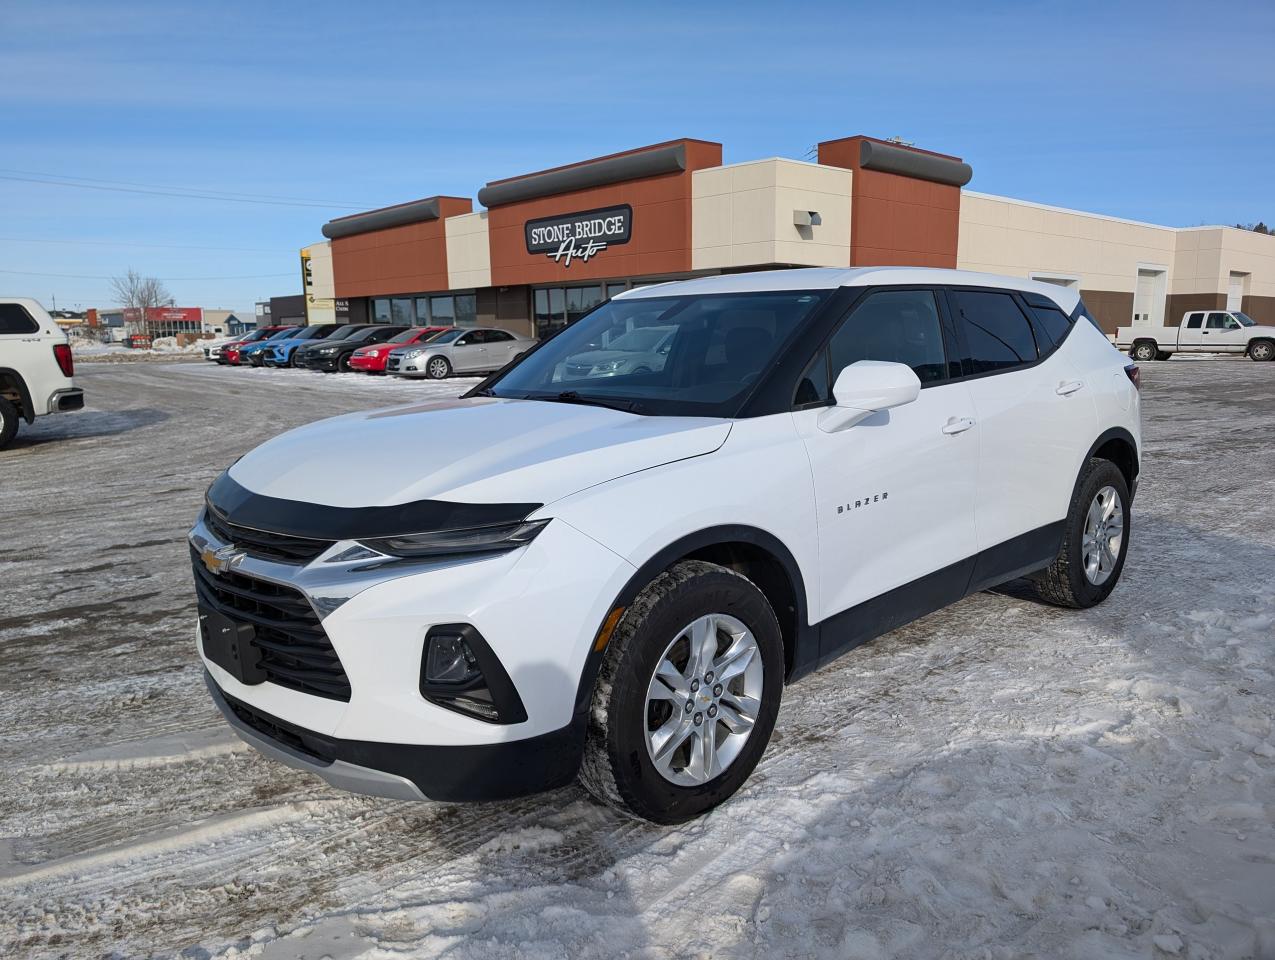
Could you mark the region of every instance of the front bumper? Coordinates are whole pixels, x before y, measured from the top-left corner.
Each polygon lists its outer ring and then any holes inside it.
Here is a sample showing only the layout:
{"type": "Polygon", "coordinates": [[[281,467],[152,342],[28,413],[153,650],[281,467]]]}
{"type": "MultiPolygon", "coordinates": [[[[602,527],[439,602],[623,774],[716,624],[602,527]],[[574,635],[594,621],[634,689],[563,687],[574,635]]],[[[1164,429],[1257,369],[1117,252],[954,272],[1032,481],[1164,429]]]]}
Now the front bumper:
{"type": "Polygon", "coordinates": [[[423,377],[427,375],[425,367],[428,357],[424,355],[408,359],[390,356],[386,362],[385,372],[391,375],[409,377],[423,377]]]}
{"type": "Polygon", "coordinates": [[[331,356],[322,356],[309,353],[298,359],[296,365],[307,369],[331,372],[336,370],[337,366],[337,358],[335,355],[331,356]]]}
{"type": "Polygon", "coordinates": [[[239,737],[263,754],[286,765],[318,776],[341,790],[394,799],[457,802],[509,799],[556,788],[571,782],[579,768],[585,733],[585,717],[558,731],[523,740],[495,744],[448,746],[401,744],[345,740],[314,733],[271,716],[223,693],[206,671],[205,680],[215,704],[239,737]]]}
{"type": "MultiPolygon", "coordinates": [[[[234,565],[235,573],[297,590],[313,609],[348,681],[349,700],[320,696],[270,681],[245,684],[206,656],[196,628],[196,644],[215,692],[241,722],[233,723],[242,737],[269,755],[316,774],[345,789],[388,796],[456,800],[497,799],[556,787],[573,777],[580,761],[586,715],[577,705],[593,641],[612,601],[634,572],[631,564],[558,519],[529,545],[506,554],[420,563],[378,563],[339,559],[355,543],[341,540],[306,564],[298,565],[245,556],[234,565]],[[430,627],[468,623],[481,633],[526,707],[525,721],[491,723],[432,702],[421,692],[421,666],[430,627]]],[[[189,538],[197,554],[227,545],[200,518],[189,538]]]]}

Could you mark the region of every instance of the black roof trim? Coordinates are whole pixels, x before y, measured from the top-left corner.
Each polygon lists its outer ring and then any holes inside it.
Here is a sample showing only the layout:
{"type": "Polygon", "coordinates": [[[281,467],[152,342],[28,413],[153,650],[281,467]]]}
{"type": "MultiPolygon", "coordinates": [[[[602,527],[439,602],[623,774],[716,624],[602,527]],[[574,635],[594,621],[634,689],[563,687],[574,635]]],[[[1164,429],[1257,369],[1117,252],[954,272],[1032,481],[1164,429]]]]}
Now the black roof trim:
{"type": "Polygon", "coordinates": [[[228,469],[218,476],[207,492],[207,503],[230,523],[258,530],[317,540],[367,539],[519,522],[542,505],[537,503],[478,504],[433,500],[424,500],[387,506],[342,507],[269,497],[248,490],[231,478],[228,469]]]}
{"type": "Polygon", "coordinates": [[[438,219],[440,215],[439,197],[433,197],[336,219],[325,223],[321,229],[322,234],[330,240],[387,228],[438,219]]]}
{"type": "Polygon", "coordinates": [[[965,185],[972,179],[972,167],[961,160],[913,150],[865,139],[860,145],[860,168],[898,174],[918,179],[960,187],[965,185]]]}
{"type": "Polygon", "coordinates": [[[488,208],[496,206],[668,173],[684,171],[687,163],[685,144],[677,143],[657,148],[590,161],[572,166],[505,181],[488,183],[477,195],[479,203],[488,208]]]}

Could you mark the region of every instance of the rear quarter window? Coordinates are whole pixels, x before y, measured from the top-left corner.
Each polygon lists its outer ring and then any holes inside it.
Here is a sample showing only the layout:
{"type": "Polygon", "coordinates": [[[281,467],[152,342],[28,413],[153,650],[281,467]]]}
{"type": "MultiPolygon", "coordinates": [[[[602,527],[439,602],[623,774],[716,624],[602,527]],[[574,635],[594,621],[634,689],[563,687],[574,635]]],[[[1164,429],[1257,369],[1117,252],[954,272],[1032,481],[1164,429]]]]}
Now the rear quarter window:
{"type": "Polygon", "coordinates": [[[0,335],[11,334],[30,334],[39,332],[39,324],[21,304],[15,303],[0,303],[0,335]]]}

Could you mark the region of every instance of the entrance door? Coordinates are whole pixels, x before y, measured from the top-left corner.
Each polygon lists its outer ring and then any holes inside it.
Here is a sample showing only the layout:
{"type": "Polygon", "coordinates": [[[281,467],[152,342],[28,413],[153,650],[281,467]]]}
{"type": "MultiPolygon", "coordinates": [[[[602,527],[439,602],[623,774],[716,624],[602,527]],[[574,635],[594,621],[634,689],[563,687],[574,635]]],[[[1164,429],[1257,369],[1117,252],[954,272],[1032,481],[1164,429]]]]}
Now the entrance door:
{"type": "Polygon", "coordinates": [[[1166,271],[1151,268],[1139,268],[1136,286],[1132,322],[1133,326],[1158,326],[1163,324],[1165,281],[1166,271]]]}
{"type": "MultiPolygon", "coordinates": [[[[808,369],[796,398],[806,408],[793,414],[809,456],[815,485],[819,537],[821,610],[811,615],[824,619],[974,555],[974,486],[978,461],[979,436],[967,385],[949,381],[945,342],[934,293],[928,289],[884,290],[870,294],[854,309],[808,369]],[[916,401],[871,416],[841,431],[825,432],[818,426],[837,376],[846,366],[863,359],[903,362],[914,369],[923,385],[916,401]]],[[[962,594],[969,575],[952,577],[953,601],[962,594]]]]}
{"type": "Polygon", "coordinates": [[[1229,277],[1228,292],[1226,306],[1227,311],[1241,311],[1244,291],[1244,283],[1246,275],[1242,273],[1231,272],[1229,277]]]}

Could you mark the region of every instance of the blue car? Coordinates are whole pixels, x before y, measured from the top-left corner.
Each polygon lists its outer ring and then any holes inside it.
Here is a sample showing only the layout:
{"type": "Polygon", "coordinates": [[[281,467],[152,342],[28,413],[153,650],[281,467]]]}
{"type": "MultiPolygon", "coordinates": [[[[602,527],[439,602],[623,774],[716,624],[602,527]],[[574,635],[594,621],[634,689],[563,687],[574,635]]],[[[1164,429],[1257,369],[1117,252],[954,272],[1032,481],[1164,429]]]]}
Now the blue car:
{"type": "Polygon", "coordinates": [[[312,341],[325,338],[343,326],[333,323],[306,326],[287,338],[276,338],[266,342],[265,349],[253,355],[250,361],[255,365],[263,365],[273,367],[293,366],[297,348],[312,341]]]}
{"type": "Polygon", "coordinates": [[[294,336],[304,328],[295,326],[281,329],[261,340],[243,345],[238,352],[237,365],[250,364],[254,366],[261,366],[261,352],[269,347],[276,341],[294,336]]]}

